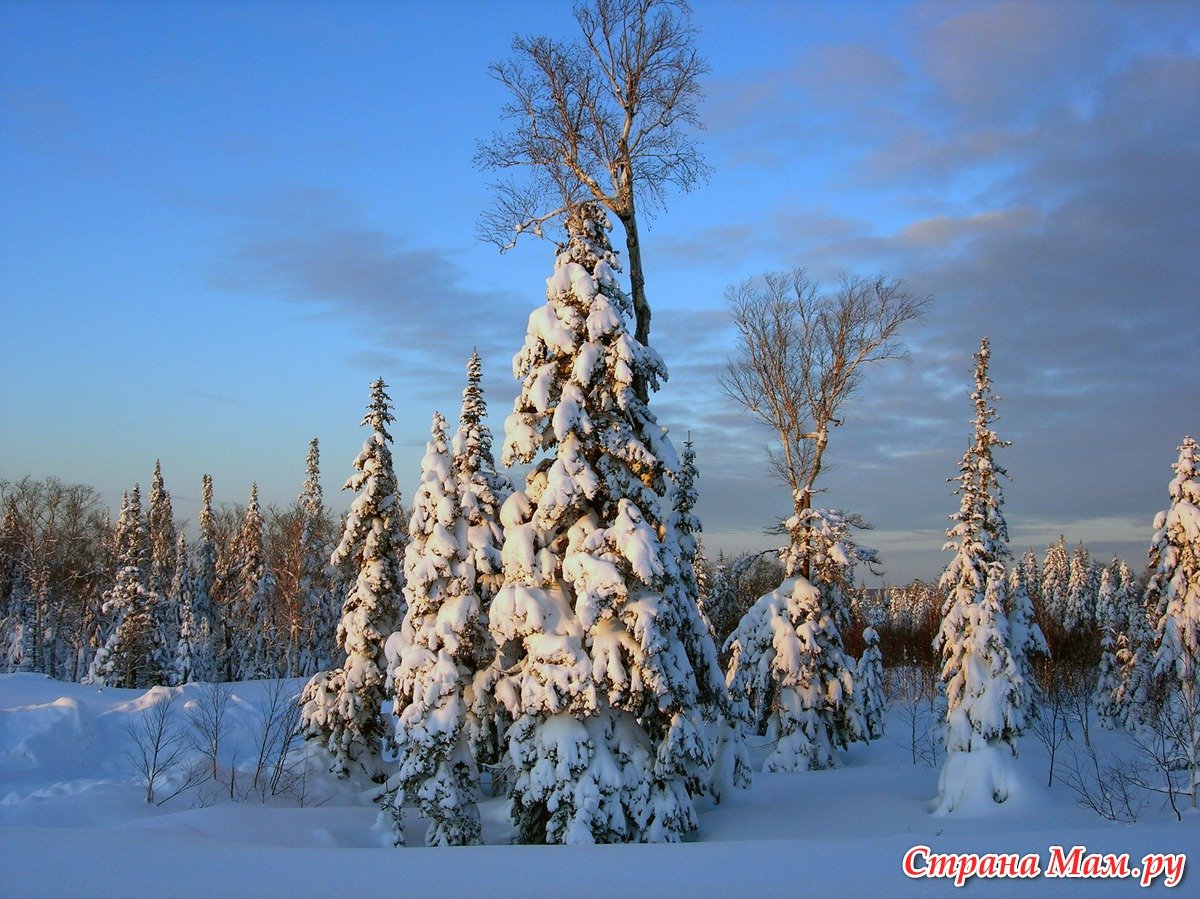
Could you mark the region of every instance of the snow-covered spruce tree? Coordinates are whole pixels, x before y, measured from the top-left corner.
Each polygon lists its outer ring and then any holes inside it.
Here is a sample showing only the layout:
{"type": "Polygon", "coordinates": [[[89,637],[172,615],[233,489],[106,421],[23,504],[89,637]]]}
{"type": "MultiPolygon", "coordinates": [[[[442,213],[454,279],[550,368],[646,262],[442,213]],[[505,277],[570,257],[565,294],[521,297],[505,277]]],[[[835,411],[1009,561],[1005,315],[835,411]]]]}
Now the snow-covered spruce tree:
{"type": "Polygon", "coordinates": [[[1048,545],[1043,562],[1040,589],[1044,608],[1050,619],[1062,623],[1066,618],[1070,578],[1070,556],[1065,545],[1065,536],[1060,535],[1059,541],[1048,545]]]}
{"type": "Polygon", "coordinates": [[[941,625],[934,647],[942,659],[941,679],[946,703],[945,741],[946,757],[933,810],[942,815],[964,805],[1005,801],[1010,791],[1009,759],[1015,751],[1014,741],[1025,725],[1024,710],[1020,707],[1021,677],[1011,653],[1009,627],[1004,612],[1007,591],[1003,560],[1008,556],[1006,523],[1003,516],[1000,478],[1008,475],[993,459],[993,449],[1010,445],[991,430],[996,414],[988,371],[990,348],[985,337],[976,356],[974,400],[975,412],[973,440],[960,461],[957,492],[961,504],[947,533],[946,549],[956,552],[938,583],[945,594],[941,625]]]}
{"type": "Polygon", "coordinates": [[[194,680],[208,682],[219,680],[223,672],[222,661],[224,649],[223,626],[222,617],[213,600],[217,566],[216,529],[213,512],[213,486],[211,476],[205,473],[202,477],[202,503],[199,515],[199,536],[195,549],[195,562],[192,572],[191,602],[193,630],[191,651],[194,680]]]}
{"type": "Polygon", "coordinates": [[[415,803],[430,822],[425,845],[468,845],[480,843],[481,827],[476,801],[479,793],[479,774],[470,751],[469,720],[476,676],[495,656],[469,550],[469,529],[452,466],[444,417],[435,412],[409,527],[409,541],[405,555],[405,595],[408,607],[400,632],[389,639],[386,647],[398,720],[395,737],[398,749],[398,770],[385,783],[385,809],[392,813],[396,845],[403,844],[401,824],[405,803],[415,803]]]}
{"type": "Polygon", "coordinates": [[[1117,660],[1118,643],[1121,635],[1127,628],[1127,622],[1121,622],[1122,609],[1117,600],[1119,586],[1118,560],[1114,558],[1111,564],[1101,572],[1098,596],[1096,602],[1096,621],[1100,634],[1100,654],[1094,698],[1099,724],[1109,730],[1118,725],[1118,718],[1113,700],[1120,686],[1120,666],[1117,660]]]}
{"type": "Polygon", "coordinates": [[[1049,659],[1050,651],[1042,630],[1036,621],[1034,605],[1029,593],[1026,579],[1030,570],[1036,572],[1036,566],[1031,569],[1023,563],[1010,570],[1007,594],[1007,603],[1004,609],[1009,627],[1009,647],[1015,669],[1021,678],[1018,684],[1018,706],[1024,710],[1027,722],[1035,719],[1039,713],[1040,689],[1034,668],[1036,659],[1049,659]]]}
{"type": "Polygon", "coordinates": [[[705,611],[707,601],[711,588],[710,566],[704,547],[702,538],[697,537],[695,555],[693,562],[693,577],[695,581],[699,605],[702,619],[711,636],[715,635],[713,626],[705,611]]]}
{"type": "Polygon", "coordinates": [[[297,636],[300,642],[298,652],[300,676],[308,677],[333,667],[337,625],[336,594],[332,586],[327,539],[327,519],[319,473],[319,445],[316,437],[310,442],[306,466],[306,477],[300,497],[303,516],[301,531],[301,563],[299,585],[299,598],[302,625],[297,636]]]}
{"type": "Polygon", "coordinates": [[[859,703],[869,739],[873,740],[881,738],[884,733],[886,705],[884,690],[884,671],[878,632],[872,627],[868,627],[863,631],[864,652],[858,663],[855,687],[859,694],[859,703]]]}
{"type": "MultiPolygon", "coordinates": [[[[467,523],[465,560],[473,574],[485,625],[491,602],[503,583],[503,534],[500,510],[514,489],[511,480],[497,470],[492,447],[492,434],[486,423],[487,407],[482,386],[482,362],[474,350],[467,364],[468,383],[463,392],[459,424],[452,441],[452,466],[463,516],[467,523]]],[[[494,652],[487,667],[475,674],[474,695],[468,720],[472,754],[476,763],[491,773],[486,786],[493,791],[505,786],[500,770],[504,748],[503,737],[512,721],[507,711],[495,698],[495,682],[500,675],[494,652]]]]}
{"type": "Polygon", "coordinates": [[[302,726],[308,739],[321,743],[331,756],[331,772],[344,779],[356,764],[371,779],[380,779],[379,758],[386,729],[380,713],[386,690],[384,643],[405,611],[403,595],[403,557],[406,540],[402,519],[403,506],[393,467],[388,426],[394,419],[386,385],[380,377],[371,386],[371,400],[362,424],[372,429],[354,463],[355,473],[347,480],[344,489],[359,491],[345,519],[341,540],[331,556],[331,566],[353,565],[359,573],[347,594],[337,632],[337,643],[346,656],[342,667],[316,674],[308,683],[302,696],[302,726]]]}
{"type": "Polygon", "coordinates": [[[519,841],[527,843],[677,841],[697,826],[689,788],[711,762],[711,752],[700,723],[698,672],[707,662],[689,654],[690,631],[681,580],[678,540],[667,520],[668,471],[678,468],[673,448],[633,385],[639,380],[654,389],[666,373],[660,357],[628,333],[629,300],[619,289],[605,215],[590,203],[574,209],[567,223],[568,240],[547,283],[547,302],[531,314],[524,347],[513,362],[523,388],[506,423],[505,464],[530,462],[549,451],[528,475],[525,490],[514,493],[503,506],[505,581],[492,605],[490,626],[502,654],[497,696],[515,718],[508,735],[508,756],[515,770],[510,810],[519,841]]]}
{"type": "Polygon", "coordinates": [[[169,680],[173,673],[176,644],[179,638],[180,612],[171,593],[174,577],[176,532],[170,495],[165,488],[160,463],[157,459],[152,478],[146,517],[149,548],[149,587],[160,598],[155,607],[155,628],[160,647],[158,664],[169,680]]]}
{"type": "Polygon", "coordinates": [[[723,647],[740,618],[737,591],[731,567],[726,561],[723,553],[719,553],[714,569],[708,592],[701,597],[701,612],[712,627],[711,632],[718,647],[723,647]]]}
{"type": "Polygon", "coordinates": [[[231,600],[229,620],[234,630],[235,678],[239,680],[257,679],[274,676],[277,644],[273,623],[270,616],[276,587],[274,575],[268,562],[264,542],[264,522],[258,498],[258,490],[256,482],[251,489],[234,550],[236,578],[231,600]]]}
{"type": "MultiPolygon", "coordinates": [[[[160,461],[156,460],[147,507],[147,526],[150,549],[150,588],[162,596],[168,596],[174,576],[174,565],[176,557],[176,531],[170,494],[165,490],[160,461]]],[[[168,632],[168,638],[174,635],[168,632]]]]}
{"type": "Polygon", "coordinates": [[[1128,629],[1126,634],[1118,638],[1116,657],[1120,668],[1119,683],[1113,702],[1118,721],[1122,727],[1132,731],[1138,729],[1143,721],[1143,715],[1151,706],[1155,690],[1154,677],[1155,637],[1157,620],[1157,597],[1142,590],[1126,567],[1122,592],[1128,629]]]}
{"type": "Polygon", "coordinates": [[[698,691],[697,699],[704,718],[717,726],[713,771],[705,774],[693,770],[689,789],[693,794],[710,790],[717,802],[732,787],[748,787],[751,780],[750,761],[743,727],[733,714],[713,639],[711,623],[705,618],[701,602],[701,586],[697,574],[699,551],[697,536],[703,528],[695,510],[698,494],[695,483],[699,476],[692,442],[689,434],[678,470],[675,474],[672,496],[673,513],[670,519],[667,540],[669,544],[678,546],[679,577],[667,579],[678,593],[677,604],[683,614],[681,635],[688,657],[699,663],[695,668],[698,691]]]}
{"type": "Polygon", "coordinates": [[[808,509],[788,521],[789,544],[782,553],[788,576],[778,588],[762,596],[743,617],[725,645],[732,658],[728,679],[731,703],[747,718],[745,725],[772,738],[775,747],[764,763],[765,771],[821,770],[837,765],[835,749],[846,749],[851,742],[866,739],[868,731],[855,695],[854,675],[857,664],[844,652],[839,621],[849,616],[841,588],[851,583],[854,562],[861,558],[874,560],[874,552],[856,547],[850,536],[850,528],[861,521],[838,510],[808,509]],[[804,565],[810,573],[811,581],[799,574],[804,565]]]}
{"type": "Polygon", "coordinates": [[[1176,474],[1169,485],[1170,507],[1157,515],[1150,557],[1152,565],[1146,591],[1148,603],[1156,603],[1158,622],[1154,640],[1153,661],[1155,724],[1166,735],[1177,755],[1176,769],[1187,771],[1189,783],[1180,791],[1189,796],[1192,809],[1196,809],[1200,790],[1200,451],[1195,440],[1188,435],[1179,449],[1179,458],[1173,467],[1176,474]]]}
{"type": "Polygon", "coordinates": [[[145,687],[162,683],[164,679],[161,664],[161,647],[156,639],[154,608],[160,598],[149,588],[149,551],[145,521],[141,510],[140,487],[136,485],[123,498],[115,532],[116,576],[112,588],[105,593],[102,613],[110,623],[106,640],[92,661],[85,682],[116,687],[145,687]]]}
{"type": "Polygon", "coordinates": [[[186,535],[180,534],[177,540],[172,582],[169,591],[170,602],[178,609],[179,633],[174,647],[172,665],[169,680],[173,686],[200,680],[199,672],[206,669],[201,656],[207,649],[200,633],[195,612],[195,589],[196,581],[189,561],[186,535]]]}
{"type": "MultiPolygon", "coordinates": [[[[1041,588],[1042,584],[1042,569],[1037,557],[1036,551],[1030,546],[1022,556],[1016,567],[1020,572],[1020,577],[1027,595],[1035,610],[1043,609],[1041,588]]],[[[1010,576],[1010,593],[1013,584],[1010,576]]]]}
{"type": "Polygon", "coordinates": [[[1097,585],[1094,581],[1093,570],[1088,550],[1081,540],[1070,559],[1068,584],[1063,623],[1067,631],[1072,632],[1090,633],[1095,627],[1095,611],[1097,603],[1097,585]]]}

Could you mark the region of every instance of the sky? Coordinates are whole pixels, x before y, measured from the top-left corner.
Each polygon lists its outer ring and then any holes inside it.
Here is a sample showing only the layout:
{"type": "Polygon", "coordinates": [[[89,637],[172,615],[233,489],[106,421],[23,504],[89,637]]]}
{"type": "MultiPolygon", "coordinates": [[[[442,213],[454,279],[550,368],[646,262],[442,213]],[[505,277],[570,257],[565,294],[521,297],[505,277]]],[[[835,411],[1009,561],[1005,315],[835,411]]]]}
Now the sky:
{"type": "MultiPolygon", "coordinates": [[[[679,446],[690,432],[697,454],[707,554],[768,548],[777,541],[763,532],[789,509],[789,495],[766,468],[771,434],[722,395],[717,382],[735,343],[724,293],[749,277],[799,266],[830,287],[841,273],[896,276],[931,306],[904,334],[911,358],[873,367],[830,441],[821,504],[858,512],[875,526],[861,541],[880,550],[889,583],[938,576],[956,466],[970,436],[972,355],[987,334],[1008,483],[1004,506],[1014,550],[1084,540],[1102,558],[1118,553],[1140,570],[1183,436],[1200,432],[1200,7],[1190,2],[697,2],[698,49],[709,63],[696,138],[713,175],[689,193],[673,192],[640,226],[655,344],[672,375],[651,406],[679,446]]],[[[301,490],[308,440],[320,438],[326,500],[340,511],[352,498],[338,491],[366,434],[359,426],[373,378],[384,377],[396,406],[395,459],[401,490],[411,501],[433,410],[456,418],[470,350],[479,348],[497,445],[517,390],[510,367],[553,266],[553,246],[531,238],[504,255],[475,236],[495,176],[473,165],[478,146],[503,129],[504,92],[487,67],[509,57],[514,34],[572,38],[577,30],[568,3],[58,2],[0,2],[0,479],[53,476],[95,486],[111,506],[159,460],[179,518],[196,519],[202,473],[213,474],[217,502],[244,502],[253,481],[266,502],[286,506],[301,490]]]]}

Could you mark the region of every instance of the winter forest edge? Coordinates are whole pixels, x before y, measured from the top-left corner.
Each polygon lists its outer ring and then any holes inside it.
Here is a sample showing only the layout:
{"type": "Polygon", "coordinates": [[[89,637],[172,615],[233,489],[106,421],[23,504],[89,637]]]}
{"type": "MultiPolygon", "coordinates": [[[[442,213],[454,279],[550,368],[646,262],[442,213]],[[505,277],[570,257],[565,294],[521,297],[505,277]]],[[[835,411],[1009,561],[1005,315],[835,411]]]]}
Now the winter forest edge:
{"type": "MultiPolygon", "coordinates": [[[[947,565],[936,580],[865,590],[855,573],[884,563],[867,544],[870,512],[818,506],[844,405],[869,388],[870,372],[906,355],[900,332],[918,327],[937,299],[912,296],[897,278],[846,279],[828,292],[801,270],[765,274],[726,293],[740,338],[721,382],[727,398],[774,433],[771,467],[793,502],[788,519],[764,523],[782,542],[779,552],[707,557],[695,508],[704,473],[690,440],[674,441],[653,413],[653,396],[669,372],[651,341],[635,210],[671,185],[690,190],[705,168],[682,126],[693,125],[696,59],[686,5],[655,2],[581,4],[577,14],[585,39],[619,26],[659,36],[643,58],[606,55],[593,39],[590,65],[644,76],[647,110],[619,93],[594,101],[614,121],[585,136],[606,147],[604,128],[632,122],[648,153],[560,161],[552,129],[503,136],[480,148],[484,169],[527,171],[537,190],[499,195],[493,231],[550,237],[545,302],[533,310],[511,368],[520,390],[494,447],[478,352],[468,359],[456,418],[434,410],[416,489],[401,490],[390,453],[396,379],[370,383],[362,446],[343,488],[354,497],[342,515],[325,500],[317,439],[308,446],[307,477],[291,507],[262,507],[254,485],[244,506],[216,506],[207,474],[191,541],[156,462],[146,494],[133,484],[113,519],[93,488],[49,478],[0,481],[0,663],[14,691],[33,674],[141,697],[127,714],[125,783],[156,809],[259,801],[302,808],[337,796],[378,810],[369,829],[373,845],[473,846],[500,839],[523,844],[678,843],[705,839],[701,816],[717,817],[760,777],[790,774],[810,783],[886,736],[915,768],[941,771],[923,813],[946,821],[995,814],[1024,789],[1017,749],[1035,745],[1049,765],[1036,773],[1099,821],[1129,824],[1148,817],[1194,827],[1200,783],[1200,473],[1196,440],[1183,434],[1176,460],[1163,460],[1163,509],[1147,527],[1148,560],[1095,559],[1081,540],[1013,555],[1004,510],[1003,402],[993,391],[988,337],[976,347],[967,451],[946,469],[958,503],[946,532],[947,565]],[[258,681],[252,748],[230,756],[237,687],[258,681]]],[[[553,125],[554,55],[532,40],[494,74],[553,125]]],[[[0,762],[26,751],[17,726],[0,762]]]]}

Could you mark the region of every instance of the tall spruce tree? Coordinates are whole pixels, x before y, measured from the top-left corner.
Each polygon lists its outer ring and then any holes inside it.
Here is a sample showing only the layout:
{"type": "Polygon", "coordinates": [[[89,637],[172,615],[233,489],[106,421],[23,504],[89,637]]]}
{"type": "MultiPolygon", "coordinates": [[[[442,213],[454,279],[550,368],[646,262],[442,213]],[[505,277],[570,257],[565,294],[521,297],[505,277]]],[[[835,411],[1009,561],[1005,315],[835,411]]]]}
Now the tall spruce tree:
{"type": "Polygon", "coordinates": [[[976,798],[1004,802],[1010,791],[1008,758],[1015,752],[1014,741],[1025,725],[1024,710],[1020,707],[1021,677],[1010,648],[1010,632],[1004,609],[1007,602],[1003,560],[1009,556],[1000,479],[1008,474],[994,462],[993,450],[1011,445],[997,436],[991,425],[997,417],[988,370],[990,347],[985,337],[975,358],[975,385],[971,396],[975,407],[974,438],[960,461],[956,492],[961,504],[947,533],[946,549],[956,553],[938,583],[946,597],[935,648],[942,658],[941,680],[946,701],[945,738],[946,756],[934,810],[943,815],[976,798]]]}
{"type": "Polygon", "coordinates": [[[213,483],[210,475],[204,474],[202,478],[202,502],[199,517],[199,536],[196,546],[192,585],[192,611],[194,630],[192,650],[194,678],[200,681],[217,681],[225,671],[222,664],[225,646],[223,617],[214,600],[217,571],[217,542],[213,508],[213,483]]]}
{"type": "Polygon", "coordinates": [[[176,532],[170,495],[165,488],[160,461],[156,460],[154,469],[146,514],[149,549],[149,587],[160,598],[155,607],[156,630],[161,641],[159,665],[168,674],[173,668],[175,647],[179,637],[180,611],[171,592],[176,554],[176,532]]]}
{"type": "Polygon", "coordinates": [[[204,668],[203,654],[207,648],[198,625],[195,606],[196,581],[190,565],[186,537],[181,533],[177,540],[172,582],[169,591],[170,602],[178,609],[179,627],[178,638],[173,649],[170,682],[173,686],[198,681],[204,668]]]}
{"type": "Polygon", "coordinates": [[[405,591],[408,607],[400,633],[388,641],[389,668],[393,670],[399,770],[385,784],[397,844],[402,843],[402,814],[405,802],[414,802],[430,821],[425,845],[469,845],[481,842],[481,824],[476,802],[479,791],[478,771],[470,750],[469,717],[473,707],[476,675],[495,658],[494,645],[487,630],[484,605],[478,590],[461,495],[453,470],[444,417],[435,412],[413,509],[405,558],[405,591]]]}
{"type": "Polygon", "coordinates": [[[308,677],[333,667],[333,655],[336,647],[337,613],[335,594],[331,578],[327,528],[327,514],[324,504],[319,469],[319,443],[315,436],[310,442],[306,465],[306,477],[300,497],[303,519],[301,529],[301,555],[299,588],[300,628],[294,639],[298,640],[299,675],[308,677]]]}
{"type": "Polygon", "coordinates": [[[1120,587],[1119,561],[1114,557],[1111,564],[1102,571],[1097,606],[1097,623],[1100,629],[1101,649],[1094,700],[1096,704],[1098,720],[1104,728],[1112,729],[1119,724],[1119,715],[1115,701],[1120,685],[1120,664],[1117,657],[1121,636],[1128,631],[1128,621],[1124,619],[1125,609],[1119,599],[1120,587]]]}
{"type": "Polygon", "coordinates": [[[245,680],[274,676],[278,641],[271,615],[276,587],[275,577],[267,558],[264,537],[265,522],[259,504],[257,483],[251,489],[234,548],[236,576],[230,611],[230,620],[237,636],[235,644],[235,669],[237,679],[245,680]]]}
{"type": "Polygon", "coordinates": [[[505,464],[537,462],[520,490],[503,505],[505,584],[492,603],[491,630],[503,653],[496,695],[514,717],[507,750],[515,772],[510,809],[521,843],[665,841],[678,840],[698,826],[688,787],[711,761],[711,749],[700,722],[698,672],[706,663],[689,652],[678,539],[668,521],[668,472],[678,468],[674,449],[634,385],[640,382],[655,390],[666,373],[660,357],[629,334],[630,302],[617,285],[617,262],[607,238],[609,224],[600,208],[585,203],[567,221],[568,240],[547,283],[547,302],[531,314],[524,347],[513,362],[523,389],[506,424],[505,464]]]}
{"type": "MultiPolygon", "coordinates": [[[[458,488],[459,501],[467,524],[465,543],[467,564],[472,570],[485,621],[492,601],[503,583],[503,534],[500,511],[513,490],[512,480],[496,469],[492,434],[486,423],[487,407],[482,384],[482,362],[474,350],[467,364],[468,383],[463,392],[459,425],[452,442],[452,468],[458,488]]],[[[468,721],[473,758],[493,774],[489,787],[494,790],[503,786],[503,775],[494,774],[502,769],[503,739],[511,720],[507,710],[496,701],[494,687],[500,672],[493,658],[485,669],[476,673],[471,711],[468,721]]]]}
{"type": "Polygon", "coordinates": [[[384,643],[405,611],[403,595],[403,556],[406,540],[402,519],[403,506],[393,467],[388,426],[394,419],[386,385],[381,377],[371,384],[371,400],[362,424],[372,429],[354,463],[355,470],[343,488],[359,492],[345,520],[340,542],[331,555],[332,566],[353,565],[358,574],[346,597],[336,639],[346,658],[341,667],[314,675],[302,694],[302,726],[308,738],[320,742],[331,755],[331,769],[339,778],[347,778],[355,764],[373,779],[380,779],[379,758],[386,732],[381,713],[386,687],[384,643]]]}

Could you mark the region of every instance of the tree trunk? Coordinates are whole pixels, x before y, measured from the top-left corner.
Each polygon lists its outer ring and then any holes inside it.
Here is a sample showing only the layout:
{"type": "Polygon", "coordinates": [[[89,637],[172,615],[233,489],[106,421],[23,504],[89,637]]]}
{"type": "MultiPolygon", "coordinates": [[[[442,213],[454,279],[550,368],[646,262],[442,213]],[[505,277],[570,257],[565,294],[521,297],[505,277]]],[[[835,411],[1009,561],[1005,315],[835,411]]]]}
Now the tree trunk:
{"type": "MultiPolygon", "coordinates": [[[[645,346],[650,347],[650,334],[651,312],[645,293],[645,284],[636,218],[632,198],[629,202],[629,212],[617,215],[625,231],[631,289],[636,324],[635,337],[637,341],[645,346]]],[[[634,385],[635,394],[645,403],[649,398],[648,385],[642,377],[636,377],[634,385]]]]}

